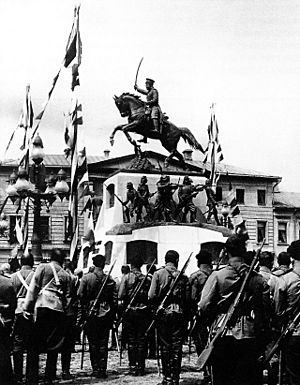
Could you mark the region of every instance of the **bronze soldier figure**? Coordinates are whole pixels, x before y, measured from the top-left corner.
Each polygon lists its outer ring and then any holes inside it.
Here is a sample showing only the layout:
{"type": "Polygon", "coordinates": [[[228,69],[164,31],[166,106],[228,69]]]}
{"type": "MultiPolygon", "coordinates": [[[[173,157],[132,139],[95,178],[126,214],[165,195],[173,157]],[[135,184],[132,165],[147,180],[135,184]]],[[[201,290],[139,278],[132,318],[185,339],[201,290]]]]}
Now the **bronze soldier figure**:
{"type": "MultiPolygon", "coordinates": [[[[182,347],[188,319],[190,307],[190,301],[189,282],[186,274],[182,276],[164,307],[164,309],[158,317],[156,323],[158,337],[158,341],[160,346],[162,363],[163,385],[178,385],[180,377],[182,354],[182,347]]],[[[163,299],[179,273],[178,267],[179,255],[175,250],[169,250],[165,256],[166,266],[154,272],[149,293],[149,300],[160,303],[163,299]]]]}
{"type": "MultiPolygon", "coordinates": [[[[147,328],[149,316],[148,307],[148,293],[151,281],[149,277],[144,283],[131,306],[127,311],[124,321],[127,333],[128,347],[128,357],[130,374],[140,376],[145,374],[146,345],[146,339],[145,332],[147,328]]],[[[145,275],[141,273],[141,267],[143,264],[143,258],[140,256],[135,256],[131,262],[131,271],[127,274],[123,276],[119,289],[119,299],[123,300],[125,309],[127,307],[135,291],[145,277],[145,275]]]]}
{"type": "Polygon", "coordinates": [[[108,347],[109,333],[114,321],[117,307],[117,298],[116,283],[110,276],[108,279],[101,296],[95,306],[95,310],[87,320],[87,316],[89,309],[94,302],[107,276],[103,271],[105,264],[105,256],[99,254],[93,257],[94,271],[83,276],[81,280],[78,295],[81,306],[83,319],[86,319],[86,332],[89,344],[90,359],[93,371],[92,376],[103,379],[107,377],[107,369],[108,347]]]}
{"type": "MultiPolygon", "coordinates": [[[[239,309],[239,315],[230,326],[225,336],[218,340],[215,345],[211,360],[214,385],[230,385],[234,384],[255,385],[260,384],[262,379],[262,372],[258,365],[258,357],[265,347],[265,340],[269,324],[269,316],[266,311],[269,307],[269,288],[263,278],[257,272],[253,271],[246,287],[242,303],[239,309]]],[[[212,273],[208,278],[203,288],[199,305],[200,318],[212,322],[211,334],[220,324],[240,289],[249,268],[244,262],[244,256],[246,252],[245,239],[236,234],[229,237],[226,242],[225,247],[228,257],[228,265],[221,269],[212,273]]]]}
{"type": "Polygon", "coordinates": [[[162,217],[165,222],[175,221],[173,217],[173,211],[175,211],[175,203],[173,199],[173,193],[179,186],[170,182],[170,177],[166,175],[162,175],[157,183],[157,198],[154,206],[153,215],[154,219],[156,214],[159,219],[162,217]]]}
{"type": "Polygon", "coordinates": [[[215,194],[212,188],[210,179],[209,181],[208,179],[204,188],[206,192],[207,198],[208,213],[207,217],[207,221],[209,221],[212,215],[214,217],[215,221],[218,226],[220,225],[220,222],[218,216],[217,205],[218,205],[216,200],[215,198],[215,194]]]}
{"type": "MultiPolygon", "coordinates": [[[[153,125],[153,131],[159,133],[160,133],[160,128],[161,112],[159,104],[159,95],[158,91],[154,87],[154,80],[147,78],[146,77],[145,87],[146,85],[146,90],[139,88],[135,83],[134,89],[140,93],[144,95],[146,95],[147,103],[146,115],[148,115],[153,125]]],[[[147,143],[147,137],[144,137],[141,141],[147,143]]]]}
{"type": "MultiPolygon", "coordinates": [[[[15,377],[17,384],[23,384],[23,357],[31,342],[33,330],[33,323],[25,318],[23,315],[23,306],[26,294],[34,274],[33,268],[34,262],[33,256],[31,253],[21,256],[21,270],[11,275],[11,281],[17,297],[17,301],[18,305],[15,312],[15,317],[13,335],[13,360],[15,377]]],[[[27,361],[26,373],[30,372],[28,367],[29,361],[27,361]]]]}
{"type": "Polygon", "coordinates": [[[196,218],[196,206],[194,205],[193,200],[196,196],[204,188],[200,185],[194,185],[192,180],[189,176],[185,176],[183,180],[183,184],[179,186],[178,195],[179,202],[176,209],[175,214],[175,219],[183,210],[183,214],[181,222],[186,223],[187,221],[187,216],[190,211],[190,223],[195,222],[196,218]]]}
{"type": "Polygon", "coordinates": [[[136,211],[136,221],[138,222],[142,220],[142,211],[144,206],[146,208],[145,209],[149,219],[150,219],[151,213],[151,209],[149,201],[150,196],[151,196],[147,182],[148,181],[146,176],[142,176],[140,183],[137,190],[136,211]]]}
{"type": "Polygon", "coordinates": [[[127,185],[127,191],[126,200],[122,203],[125,208],[125,215],[126,223],[130,223],[130,217],[133,217],[134,215],[134,211],[136,207],[138,195],[137,192],[133,186],[133,184],[132,182],[128,182],[127,185]],[[129,204],[128,206],[126,205],[129,204]]]}

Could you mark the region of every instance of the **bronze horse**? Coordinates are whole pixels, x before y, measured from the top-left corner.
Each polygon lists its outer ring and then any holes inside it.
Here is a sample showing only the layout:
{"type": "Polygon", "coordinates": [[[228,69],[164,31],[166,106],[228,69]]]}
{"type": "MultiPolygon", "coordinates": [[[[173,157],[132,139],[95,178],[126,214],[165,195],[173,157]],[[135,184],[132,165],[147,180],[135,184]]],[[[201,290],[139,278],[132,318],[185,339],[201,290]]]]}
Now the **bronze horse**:
{"type": "Polygon", "coordinates": [[[140,146],[136,142],[129,134],[130,131],[152,139],[156,139],[160,140],[162,145],[170,154],[165,161],[166,166],[168,165],[171,158],[175,157],[185,166],[183,155],[177,150],[177,144],[182,137],[191,147],[204,153],[204,151],[201,145],[196,139],[192,133],[188,128],[180,127],[176,126],[165,118],[162,123],[163,125],[161,133],[155,132],[152,129],[152,124],[150,119],[148,119],[145,113],[146,107],[146,103],[141,100],[140,97],[129,93],[123,93],[120,97],[114,96],[115,103],[122,117],[128,117],[128,123],[123,125],[118,125],[113,131],[110,137],[110,142],[112,146],[114,143],[114,136],[117,131],[123,131],[129,141],[135,148],[135,150],[139,150],[140,146]]]}

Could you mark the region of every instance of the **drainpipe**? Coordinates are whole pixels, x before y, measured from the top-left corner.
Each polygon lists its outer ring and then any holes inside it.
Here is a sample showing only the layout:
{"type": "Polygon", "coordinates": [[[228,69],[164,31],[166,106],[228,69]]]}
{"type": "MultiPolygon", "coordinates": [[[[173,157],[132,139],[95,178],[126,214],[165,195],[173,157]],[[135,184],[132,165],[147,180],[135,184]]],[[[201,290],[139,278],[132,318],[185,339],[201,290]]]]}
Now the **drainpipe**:
{"type": "Polygon", "coordinates": [[[275,188],[278,186],[282,179],[280,177],[280,180],[279,180],[273,185],[272,190],[272,204],[273,220],[273,251],[275,254],[275,209],[274,204],[275,188]]]}

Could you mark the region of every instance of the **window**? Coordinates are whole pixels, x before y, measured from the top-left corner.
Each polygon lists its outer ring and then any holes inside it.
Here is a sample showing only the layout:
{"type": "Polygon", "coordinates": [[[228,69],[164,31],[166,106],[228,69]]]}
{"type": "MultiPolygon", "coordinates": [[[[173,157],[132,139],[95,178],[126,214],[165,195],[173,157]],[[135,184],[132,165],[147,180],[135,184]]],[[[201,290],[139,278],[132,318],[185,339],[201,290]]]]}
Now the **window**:
{"type": "Polygon", "coordinates": [[[42,241],[50,241],[51,237],[50,226],[50,216],[41,216],[40,219],[40,236],[42,241]]]}
{"type": "Polygon", "coordinates": [[[19,225],[21,229],[22,225],[22,224],[20,220],[21,216],[15,215],[10,215],[9,218],[9,235],[8,233],[9,239],[9,243],[13,244],[18,242],[17,237],[16,231],[16,227],[17,217],[19,220],[19,225]]]}
{"type": "Polygon", "coordinates": [[[236,189],[236,198],[237,204],[243,204],[246,202],[244,201],[245,195],[245,190],[243,189],[236,189]]]}
{"type": "Polygon", "coordinates": [[[140,240],[135,240],[137,241],[132,241],[127,243],[126,245],[127,257],[127,264],[131,264],[132,258],[138,255],[139,257],[143,259],[143,263],[146,264],[151,264],[155,259],[155,263],[157,263],[157,243],[156,243],[152,241],[140,240]]]}
{"type": "Polygon", "coordinates": [[[106,207],[109,208],[113,207],[114,206],[115,196],[115,188],[114,184],[109,184],[111,185],[107,186],[107,198],[106,207]]]}
{"type": "Polygon", "coordinates": [[[216,188],[216,198],[217,202],[218,202],[222,201],[223,197],[222,199],[222,187],[218,186],[216,188]]]}
{"type": "Polygon", "coordinates": [[[278,244],[287,244],[287,223],[285,222],[278,222],[278,244]]]}
{"type": "Polygon", "coordinates": [[[69,232],[69,218],[70,217],[66,216],[64,218],[64,242],[70,242],[71,240],[71,238],[69,232]]]}
{"type": "Polygon", "coordinates": [[[257,190],[257,204],[261,206],[265,206],[266,204],[266,191],[264,190],[257,190]]]}
{"type": "Polygon", "coordinates": [[[264,221],[258,221],[257,224],[257,242],[260,243],[262,242],[265,237],[266,239],[266,227],[267,223],[264,221]]]}
{"type": "Polygon", "coordinates": [[[111,263],[111,258],[112,254],[113,242],[111,241],[107,241],[109,242],[106,242],[104,246],[105,246],[105,256],[106,262],[104,263],[109,264],[111,263]]]}

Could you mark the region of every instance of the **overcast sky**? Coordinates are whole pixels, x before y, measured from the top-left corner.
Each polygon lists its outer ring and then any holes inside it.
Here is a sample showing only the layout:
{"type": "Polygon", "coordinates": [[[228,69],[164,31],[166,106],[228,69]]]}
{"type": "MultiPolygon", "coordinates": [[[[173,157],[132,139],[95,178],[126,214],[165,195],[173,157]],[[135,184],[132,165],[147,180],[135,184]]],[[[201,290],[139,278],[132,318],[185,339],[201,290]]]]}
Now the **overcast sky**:
{"type": "MultiPolygon", "coordinates": [[[[144,57],[139,76],[139,85],[143,87],[145,77],[152,77],[159,92],[161,107],[176,125],[189,127],[204,147],[207,143],[207,128],[210,118],[210,104],[215,102],[225,163],[283,176],[282,190],[300,191],[299,165],[300,159],[300,0],[234,0],[155,0],[119,1],[81,0],[80,27],[83,46],[82,64],[80,68],[80,91],[83,108],[85,139],[88,154],[103,154],[103,149],[110,148],[109,135],[115,126],[124,122],[114,104],[112,95],[133,90],[135,75],[140,58],[144,57]]],[[[17,124],[25,93],[26,84],[30,83],[35,113],[38,114],[63,59],[67,39],[72,25],[74,0],[0,0],[1,59],[0,64],[0,116],[1,130],[0,153],[2,154],[10,136],[17,124]]],[[[71,95],[70,86],[71,76],[70,69],[64,69],[40,126],[40,133],[47,153],[62,153],[64,148],[63,131],[63,113],[69,109],[71,95]]],[[[116,156],[132,151],[122,133],[118,133],[111,155],[116,156]]],[[[143,148],[165,152],[157,143],[151,141],[143,148]]],[[[187,148],[182,142],[179,149],[187,148]]],[[[201,159],[201,154],[193,154],[201,159]]]]}

